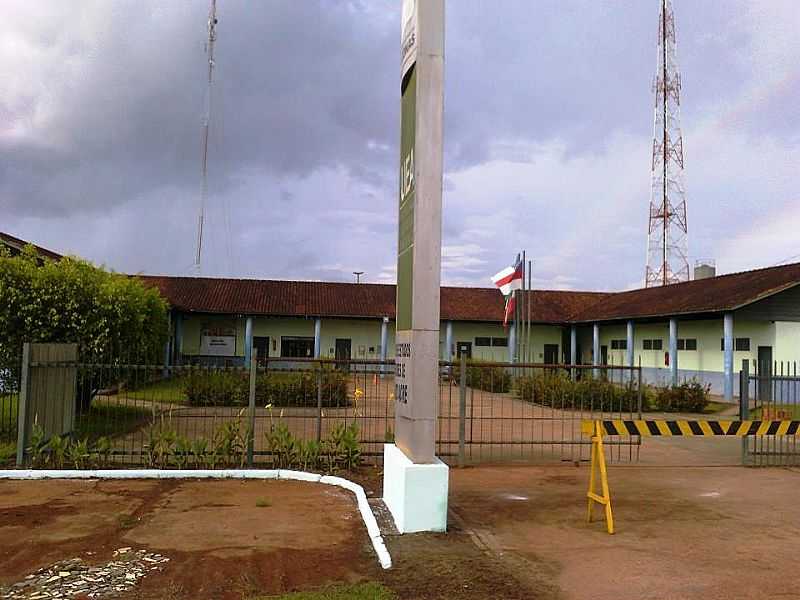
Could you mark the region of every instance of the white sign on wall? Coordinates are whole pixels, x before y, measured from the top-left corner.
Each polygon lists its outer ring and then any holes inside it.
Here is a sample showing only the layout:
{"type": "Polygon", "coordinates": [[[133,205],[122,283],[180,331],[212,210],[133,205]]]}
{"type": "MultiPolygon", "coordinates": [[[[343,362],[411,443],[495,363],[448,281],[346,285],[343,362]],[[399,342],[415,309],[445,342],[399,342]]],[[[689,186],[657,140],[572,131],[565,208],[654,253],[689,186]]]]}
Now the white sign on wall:
{"type": "Polygon", "coordinates": [[[236,335],[235,328],[223,326],[206,326],[201,331],[200,355],[209,356],[235,356],[236,348],[236,335]]]}

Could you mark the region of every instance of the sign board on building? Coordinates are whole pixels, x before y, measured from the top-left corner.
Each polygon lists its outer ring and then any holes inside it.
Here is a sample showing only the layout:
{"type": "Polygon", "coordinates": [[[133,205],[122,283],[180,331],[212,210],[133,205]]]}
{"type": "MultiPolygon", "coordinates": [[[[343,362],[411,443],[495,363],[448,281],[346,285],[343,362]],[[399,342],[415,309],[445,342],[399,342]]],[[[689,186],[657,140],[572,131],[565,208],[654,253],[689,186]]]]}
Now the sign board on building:
{"type": "Polygon", "coordinates": [[[201,327],[200,354],[206,356],[220,356],[233,357],[236,353],[236,329],[232,326],[215,324],[213,325],[206,324],[201,327]]]}

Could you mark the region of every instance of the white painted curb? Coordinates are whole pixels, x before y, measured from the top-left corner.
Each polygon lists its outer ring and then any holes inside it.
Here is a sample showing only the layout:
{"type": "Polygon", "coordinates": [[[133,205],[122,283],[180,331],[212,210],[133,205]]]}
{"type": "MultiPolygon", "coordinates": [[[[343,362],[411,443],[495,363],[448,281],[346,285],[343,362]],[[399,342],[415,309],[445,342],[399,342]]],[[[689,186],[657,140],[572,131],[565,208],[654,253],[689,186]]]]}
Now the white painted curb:
{"type": "Polygon", "coordinates": [[[318,474],[292,470],[236,469],[202,470],[168,470],[152,469],[130,470],[121,469],[89,470],[13,470],[0,470],[0,480],[87,479],[263,479],[280,479],[302,481],[335,486],[348,490],[355,495],[359,511],[366,527],[372,544],[382,568],[389,569],[392,565],[391,557],[382,538],[378,524],[368,503],[366,494],[362,486],[343,478],[334,476],[322,476],[318,474]]]}

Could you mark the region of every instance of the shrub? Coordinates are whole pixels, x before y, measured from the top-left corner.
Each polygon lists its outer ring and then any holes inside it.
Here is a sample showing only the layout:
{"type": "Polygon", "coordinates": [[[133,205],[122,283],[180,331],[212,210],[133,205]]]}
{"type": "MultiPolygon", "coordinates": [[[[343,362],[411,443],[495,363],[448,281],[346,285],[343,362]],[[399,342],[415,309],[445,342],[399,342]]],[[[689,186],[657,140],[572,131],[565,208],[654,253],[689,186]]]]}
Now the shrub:
{"type": "Polygon", "coordinates": [[[676,412],[703,413],[709,402],[710,385],[704,385],[696,380],[692,380],[679,385],[655,388],[654,397],[654,406],[656,410],[666,412],[676,412]]]}
{"type": "MultiPolygon", "coordinates": [[[[514,391],[519,398],[544,406],[569,410],[584,410],[612,412],[638,412],[639,395],[637,388],[631,383],[620,385],[601,379],[585,378],[579,381],[574,381],[560,373],[542,373],[534,376],[524,376],[516,378],[514,385],[514,391]]],[[[651,395],[647,389],[642,389],[642,410],[646,411],[650,408],[651,395]]]]}
{"type": "MultiPolygon", "coordinates": [[[[490,392],[501,393],[505,393],[510,391],[512,387],[512,377],[508,367],[492,366],[480,366],[467,360],[466,377],[466,385],[471,388],[490,392]]],[[[460,365],[453,368],[453,378],[456,383],[460,382],[460,365]]]]}
{"type": "Polygon", "coordinates": [[[183,390],[190,406],[244,406],[248,404],[249,390],[248,380],[243,372],[221,370],[213,371],[196,370],[192,369],[183,379],[183,390]]]}
{"type": "MultiPolygon", "coordinates": [[[[275,372],[258,375],[256,381],[256,406],[264,406],[270,404],[275,407],[310,407],[317,406],[318,380],[321,384],[322,406],[348,406],[348,377],[346,373],[333,370],[314,370],[299,372],[275,372]]],[[[191,406],[247,406],[249,399],[249,374],[242,370],[221,370],[215,371],[193,370],[184,378],[183,390],[191,406]]]]}

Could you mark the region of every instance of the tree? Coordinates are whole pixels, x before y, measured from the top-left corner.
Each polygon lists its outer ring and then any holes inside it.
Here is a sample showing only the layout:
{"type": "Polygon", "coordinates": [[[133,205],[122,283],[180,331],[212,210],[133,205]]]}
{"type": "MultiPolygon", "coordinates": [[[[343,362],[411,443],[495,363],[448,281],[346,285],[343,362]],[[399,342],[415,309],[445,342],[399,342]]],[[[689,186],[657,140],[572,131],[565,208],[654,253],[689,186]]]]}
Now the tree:
{"type": "Polygon", "coordinates": [[[18,383],[21,351],[24,342],[77,343],[81,362],[116,363],[122,361],[156,362],[163,358],[163,349],[168,337],[168,305],[155,289],[146,287],[136,278],[107,271],[80,259],[65,257],[58,261],[42,260],[29,245],[20,255],[13,257],[0,246],[0,368],[12,385],[18,383]]]}

